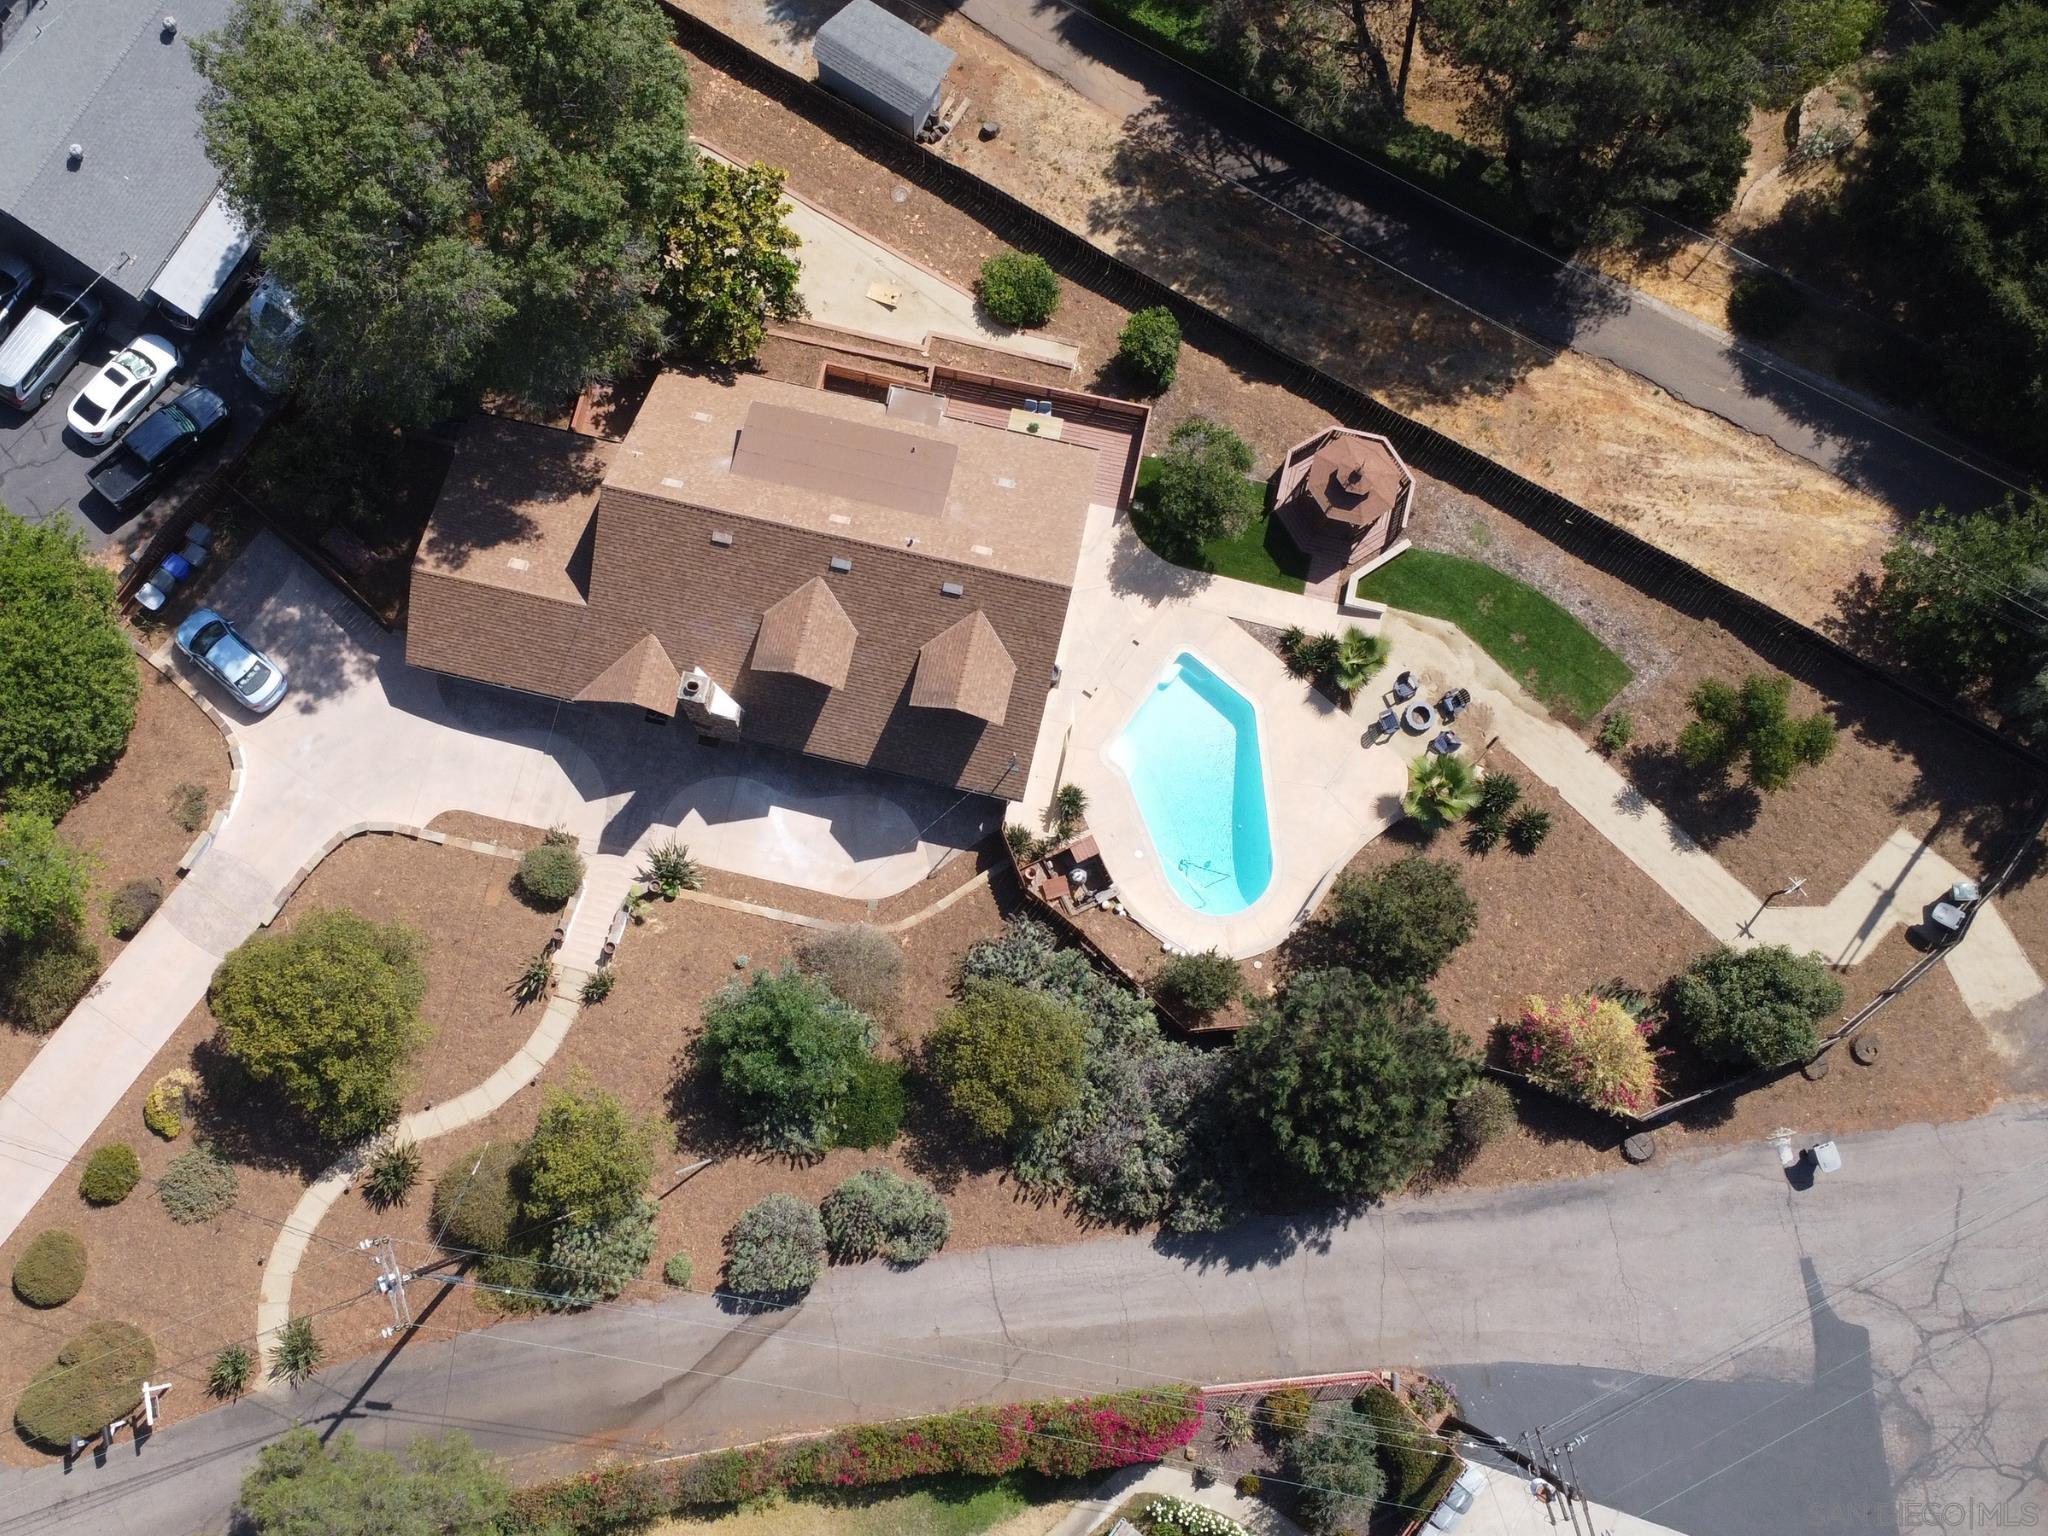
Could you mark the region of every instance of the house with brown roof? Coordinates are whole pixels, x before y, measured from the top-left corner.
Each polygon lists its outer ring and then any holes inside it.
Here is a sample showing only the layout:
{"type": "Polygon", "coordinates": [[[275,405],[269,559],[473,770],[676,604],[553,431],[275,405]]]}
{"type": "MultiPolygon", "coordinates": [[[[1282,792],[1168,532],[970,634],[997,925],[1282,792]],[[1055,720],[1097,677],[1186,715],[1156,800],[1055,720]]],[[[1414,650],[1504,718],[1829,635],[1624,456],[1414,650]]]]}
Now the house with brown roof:
{"type": "Polygon", "coordinates": [[[1014,800],[1022,796],[1054,669],[1090,501],[1101,494],[1097,447],[1008,423],[1008,413],[912,387],[859,395],[744,374],[730,379],[672,372],[658,379],[623,442],[609,443],[546,427],[483,416],[468,427],[414,563],[406,651],[410,664],[552,698],[638,709],[707,735],[758,742],[1014,800]]]}

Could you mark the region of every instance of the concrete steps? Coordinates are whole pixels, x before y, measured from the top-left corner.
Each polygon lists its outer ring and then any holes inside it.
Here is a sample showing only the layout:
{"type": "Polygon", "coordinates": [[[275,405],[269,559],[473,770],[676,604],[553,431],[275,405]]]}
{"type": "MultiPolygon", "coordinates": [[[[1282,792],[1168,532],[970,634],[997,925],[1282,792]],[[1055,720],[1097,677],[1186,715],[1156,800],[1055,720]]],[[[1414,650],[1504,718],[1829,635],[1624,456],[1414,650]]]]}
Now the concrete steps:
{"type": "Polygon", "coordinates": [[[638,856],[598,854],[588,858],[585,884],[568,926],[557,964],[587,970],[596,968],[612,924],[635,881],[639,865],[638,856]]]}

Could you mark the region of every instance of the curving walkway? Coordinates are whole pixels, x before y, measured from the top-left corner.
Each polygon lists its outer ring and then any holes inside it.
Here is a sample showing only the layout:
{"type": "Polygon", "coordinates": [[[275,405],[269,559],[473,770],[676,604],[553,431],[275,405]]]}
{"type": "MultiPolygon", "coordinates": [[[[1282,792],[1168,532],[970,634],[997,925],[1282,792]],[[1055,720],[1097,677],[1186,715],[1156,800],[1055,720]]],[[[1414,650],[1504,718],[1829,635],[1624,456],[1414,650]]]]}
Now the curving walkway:
{"type": "MultiPolygon", "coordinates": [[[[190,872],[0,1100],[0,1241],[17,1227],[204,995],[221,957],[274,917],[305,871],[339,838],[367,823],[418,828],[443,812],[463,810],[525,825],[565,827],[601,860],[628,859],[657,827],[678,827],[701,862],[761,878],[804,884],[815,870],[826,885],[879,899],[912,886],[950,852],[979,840],[995,823],[986,803],[763,749],[706,749],[675,729],[446,681],[404,665],[402,638],[385,633],[267,532],[223,570],[212,600],[281,661],[294,691],[266,717],[221,714],[235,759],[230,810],[188,858],[190,872]]],[[[182,661],[165,651],[154,663],[190,681],[182,661]]]]}

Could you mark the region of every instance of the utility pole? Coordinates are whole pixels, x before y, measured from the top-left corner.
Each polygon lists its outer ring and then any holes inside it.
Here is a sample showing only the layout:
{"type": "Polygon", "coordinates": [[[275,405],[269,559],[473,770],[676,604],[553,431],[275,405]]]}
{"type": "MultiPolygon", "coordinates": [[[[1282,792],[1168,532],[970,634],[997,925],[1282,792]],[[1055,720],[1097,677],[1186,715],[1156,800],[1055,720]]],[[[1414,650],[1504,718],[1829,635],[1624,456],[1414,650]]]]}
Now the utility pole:
{"type": "Polygon", "coordinates": [[[1786,885],[1769,893],[1763,898],[1757,911],[1748,922],[1742,925],[1740,931],[1747,935],[1751,933],[1755,923],[1775,900],[1785,896],[1794,895],[1802,891],[1806,882],[1805,877],[1795,876],[1790,878],[1786,885]]]}
{"type": "Polygon", "coordinates": [[[411,1331],[415,1324],[406,1287],[407,1281],[418,1277],[405,1271],[397,1262],[392,1238],[386,1236],[364,1239],[358,1244],[359,1250],[373,1254],[380,1269],[375,1289],[388,1298],[392,1308],[394,1322],[380,1331],[380,1336],[386,1340],[411,1331]]]}

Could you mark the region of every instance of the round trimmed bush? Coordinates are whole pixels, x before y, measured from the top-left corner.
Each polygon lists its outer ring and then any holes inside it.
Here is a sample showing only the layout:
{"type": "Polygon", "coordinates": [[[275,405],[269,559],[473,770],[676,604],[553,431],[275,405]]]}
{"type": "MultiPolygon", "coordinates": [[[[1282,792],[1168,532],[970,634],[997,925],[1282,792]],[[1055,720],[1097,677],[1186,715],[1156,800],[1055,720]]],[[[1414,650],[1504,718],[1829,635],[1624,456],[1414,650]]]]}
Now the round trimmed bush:
{"type": "Polygon", "coordinates": [[[1671,984],[1671,1018],[1710,1059],[1738,1066],[1772,1067],[1811,1057],[1818,1048],[1820,1021],[1842,1006],[1845,991],[1817,954],[1799,954],[1780,944],[1739,951],[1722,947],[1697,957],[1671,984]]]}
{"type": "Polygon", "coordinates": [[[101,970],[98,953],[76,932],[64,929],[21,953],[6,999],[7,1012],[14,1023],[29,1032],[41,1034],[56,1030],[97,979],[101,970]]]}
{"type": "Polygon", "coordinates": [[[808,938],[797,948],[796,957],[800,970],[823,981],[835,996],[884,1027],[895,1022],[902,1000],[905,955],[898,941],[874,926],[859,924],[834,928],[808,938]]]}
{"type": "Polygon", "coordinates": [[[169,1164],[158,1183],[158,1193],[168,1213],[180,1224],[195,1224],[216,1218],[234,1203],[239,1182],[234,1168],[209,1147],[200,1146],[180,1155],[169,1164]]]}
{"type": "Polygon", "coordinates": [[[124,940],[132,938],[163,903],[162,882],[153,878],[126,881],[107,901],[107,916],[109,928],[114,937],[124,940]]]}
{"type": "Polygon", "coordinates": [[[559,910],[574,897],[584,878],[584,861],[575,847],[561,843],[546,843],[528,851],[521,859],[517,879],[521,891],[533,905],[544,910],[559,910]]]}
{"type": "Polygon", "coordinates": [[[834,1258],[851,1261],[879,1256],[895,1264],[916,1264],[938,1252],[950,1234],[950,1214],[932,1186],[922,1179],[907,1179],[887,1168],[875,1167],[854,1174],[828,1194],[819,1209],[828,1248],[834,1258]]]}
{"type": "Polygon", "coordinates": [[[142,1176],[139,1159],[133,1148],[124,1143],[110,1143],[95,1149],[80,1179],[79,1189],[81,1196],[91,1204],[102,1206],[118,1204],[131,1192],[142,1176]]]}
{"type": "Polygon", "coordinates": [[[1494,1079],[1482,1076],[1474,1080],[1470,1091],[1453,1106],[1452,1115],[1454,1144],[1458,1152],[1468,1156],[1512,1130],[1517,1125],[1517,1113],[1514,1099],[1506,1087],[1494,1079]]]}
{"type": "Polygon", "coordinates": [[[664,1281],[670,1286],[680,1289],[688,1289],[693,1275],[693,1266],[689,1254],[679,1251],[671,1256],[664,1264],[662,1273],[664,1281]]]}
{"type": "Polygon", "coordinates": [[[886,1147],[896,1140],[908,1108],[909,1094],[905,1070],[898,1062],[871,1057],[857,1061],[849,1089],[832,1108],[830,1134],[833,1146],[867,1149],[886,1147]]]}
{"type": "Polygon", "coordinates": [[[793,1196],[781,1193],[768,1195],[745,1212],[727,1238],[726,1287],[741,1296],[790,1299],[808,1290],[817,1279],[826,1251],[825,1231],[817,1208],[793,1196]]]}
{"type": "Polygon", "coordinates": [[[465,1154],[445,1169],[436,1184],[431,1207],[433,1223],[447,1246],[487,1253],[505,1253],[517,1223],[517,1205],[511,1186],[511,1173],[525,1150],[520,1142],[506,1140],[488,1143],[477,1153],[465,1154]]]}
{"type": "Polygon", "coordinates": [[[991,258],[982,267],[979,298],[988,314],[1001,324],[1019,328],[1042,326],[1049,321],[1060,303],[1060,282],[1050,266],[1042,256],[1011,251],[991,258]]]}
{"type": "Polygon", "coordinates": [[[182,1132],[184,1110],[188,1095],[199,1086],[197,1072],[181,1068],[163,1074],[153,1084],[143,1106],[143,1117],[146,1127],[154,1134],[165,1140],[175,1139],[182,1132]]]}
{"type": "Polygon", "coordinates": [[[1162,306],[1135,311],[1119,335],[1118,358],[1155,391],[1163,391],[1172,384],[1176,375],[1182,338],[1181,328],[1170,310],[1162,306]]]}
{"type": "Polygon", "coordinates": [[[140,1404],[142,1383],[156,1365],[152,1342],[138,1329],[122,1322],[100,1321],[88,1325],[63,1346],[52,1365],[39,1373],[17,1401],[14,1422],[24,1437],[52,1449],[66,1450],[72,1439],[93,1436],[110,1423],[131,1413],[140,1404]]]}
{"type": "Polygon", "coordinates": [[[1214,948],[1204,952],[1174,955],[1165,962],[1152,984],[1155,996],[1173,1013],[1203,1018],[1229,1006],[1245,989],[1240,965],[1214,948]]]}
{"type": "Polygon", "coordinates": [[[38,1234],[21,1253],[16,1262],[12,1279],[15,1292],[27,1304],[41,1308],[60,1306],[74,1297],[82,1286],[86,1271],[86,1252],[83,1244],[73,1233],[59,1229],[49,1229],[38,1234]]]}

